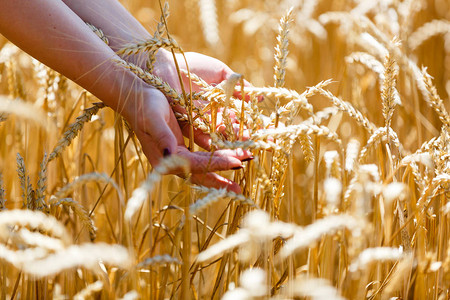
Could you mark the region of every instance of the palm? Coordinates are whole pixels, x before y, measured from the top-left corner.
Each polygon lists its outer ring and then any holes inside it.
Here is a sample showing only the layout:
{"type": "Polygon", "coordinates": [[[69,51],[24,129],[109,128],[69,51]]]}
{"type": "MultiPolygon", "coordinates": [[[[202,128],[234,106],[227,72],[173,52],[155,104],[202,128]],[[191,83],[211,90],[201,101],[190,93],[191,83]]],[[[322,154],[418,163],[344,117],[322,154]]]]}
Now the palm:
{"type": "MultiPolygon", "coordinates": [[[[163,155],[160,149],[167,149],[171,144],[175,145],[170,152],[177,154],[187,159],[190,163],[192,175],[192,182],[207,186],[219,188],[225,187],[236,192],[240,192],[239,185],[212,172],[217,171],[240,167],[242,165],[241,160],[251,157],[249,152],[230,150],[220,150],[213,153],[203,152],[190,152],[185,146],[182,132],[169,104],[164,95],[156,89],[146,89],[141,99],[142,103],[138,107],[134,120],[131,124],[136,134],[142,145],[143,150],[152,165],[156,166],[163,155]],[[162,125],[167,123],[167,127],[162,125]]],[[[200,138],[200,133],[195,136],[200,138]]]]}

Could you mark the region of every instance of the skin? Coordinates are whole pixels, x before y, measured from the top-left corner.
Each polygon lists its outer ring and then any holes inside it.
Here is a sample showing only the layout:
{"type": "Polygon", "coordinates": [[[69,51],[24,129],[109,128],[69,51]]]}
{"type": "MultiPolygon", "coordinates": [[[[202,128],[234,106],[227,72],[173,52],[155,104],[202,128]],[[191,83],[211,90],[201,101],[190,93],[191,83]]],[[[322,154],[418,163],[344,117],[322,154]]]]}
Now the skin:
{"type": "MultiPolygon", "coordinates": [[[[131,72],[113,62],[117,56],[115,52],[127,43],[152,37],[145,29],[117,0],[65,0],[0,0],[0,33],[23,50],[43,63],[72,80],[100,99],[107,105],[119,113],[129,122],[141,144],[144,152],[152,165],[157,165],[164,153],[181,155],[190,161],[193,182],[216,188],[224,187],[235,192],[240,192],[239,185],[212,172],[242,167],[242,160],[251,157],[250,152],[239,150],[220,150],[213,153],[188,151],[183,141],[183,132],[187,133],[186,127],[181,129],[164,94],[143,82],[131,72]],[[104,44],[84,23],[90,23],[103,30],[110,42],[109,46],[104,44]]],[[[230,68],[217,59],[196,53],[187,53],[186,55],[191,72],[195,73],[211,84],[219,84],[233,73],[230,68]]],[[[161,49],[158,53],[153,72],[179,91],[181,90],[176,70],[171,53],[161,49]]],[[[210,143],[209,136],[196,131],[193,139],[202,147],[208,150],[210,143]]],[[[144,67],[144,60],[137,56],[123,58],[144,67]]],[[[177,59],[182,69],[186,67],[182,58],[177,54],[177,59]]]]}

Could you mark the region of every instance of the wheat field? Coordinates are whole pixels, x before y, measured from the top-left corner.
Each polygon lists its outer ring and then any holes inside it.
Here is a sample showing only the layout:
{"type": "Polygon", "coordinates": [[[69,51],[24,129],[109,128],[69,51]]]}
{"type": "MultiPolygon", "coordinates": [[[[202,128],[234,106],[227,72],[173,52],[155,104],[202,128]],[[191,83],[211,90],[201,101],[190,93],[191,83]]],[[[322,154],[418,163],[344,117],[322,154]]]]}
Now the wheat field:
{"type": "MultiPolygon", "coordinates": [[[[151,33],[158,29],[148,47],[130,44],[119,52],[141,51],[150,58],[146,71],[124,60],[116,61],[172,98],[196,117],[177,114],[177,118],[188,121],[190,126],[212,135],[214,149],[250,149],[255,159],[244,163],[244,168],[220,173],[240,184],[242,194],[190,184],[188,162],[173,154],[152,169],[135,135],[122,117],[71,81],[37,61],[0,36],[0,299],[450,299],[450,114],[450,3],[446,0],[263,0],[200,0],[170,1],[163,11],[158,1],[125,0],[121,1],[151,33]],[[178,93],[152,74],[152,55],[160,46],[177,52],[194,51],[213,56],[227,63],[237,73],[219,86],[210,86],[194,74],[183,73],[203,89],[199,93],[178,93]],[[218,108],[223,110],[225,133],[215,132],[218,108]],[[184,178],[166,174],[175,169],[183,169],[184,178]],[[245,94],[246,102],[232,96],[235,90],[245,94]],[[239,134],[234,131],[230,115],[235,116],[239,134]],[[242,88],[244,78],[254,86],[242,88]],[[249,138],[241,138],[245,128],[249,138]]],[[[100,28],[90,27],[107,43],[100,28]]]]}

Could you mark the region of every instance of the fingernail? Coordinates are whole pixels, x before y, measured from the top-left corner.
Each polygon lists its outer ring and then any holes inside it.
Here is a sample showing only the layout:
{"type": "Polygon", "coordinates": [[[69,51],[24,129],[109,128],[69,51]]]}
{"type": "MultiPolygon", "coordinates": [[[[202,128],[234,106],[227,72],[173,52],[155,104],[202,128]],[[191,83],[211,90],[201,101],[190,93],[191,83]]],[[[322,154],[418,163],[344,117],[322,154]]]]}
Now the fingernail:
{"type": "Polygon", "coordinates": [[[250,156],[250,157],[243,159],[242,162],[245,162],[250,161],[254,159],[254,156],[250,156]]]}
{"type": "Polygon", "coordinates": [[[243,169],[243,166],[240,166],[231,168],[233,170],[238,170],[243,169]]]}
{"type": "Polygon", "coordinates": [[[166,157],[170,155],[171,155],[171,153],[169,149],[168,148],[164,148],[163,152],[163,156],[166,157]]]}

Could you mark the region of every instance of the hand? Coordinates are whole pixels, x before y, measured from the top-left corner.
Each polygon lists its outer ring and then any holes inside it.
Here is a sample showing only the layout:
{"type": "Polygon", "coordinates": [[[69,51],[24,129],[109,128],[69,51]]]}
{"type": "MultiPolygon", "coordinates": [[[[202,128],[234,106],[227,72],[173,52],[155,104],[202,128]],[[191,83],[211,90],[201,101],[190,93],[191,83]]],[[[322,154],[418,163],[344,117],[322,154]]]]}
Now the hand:
{"type": "MultiPolygon", "coordinates": [[[[128,119],[142,145],[144,152],[154,166],[164,154],[179,154],[190,161],[193,182],[211,187],[224,188],[240,193],[240,187],[235,183],[212,172],[216,171],[241,168],[243,160],[249,159],[251,155],[249,151],[235,150],[218,150],[213,153],[205,152],[189,152],[185,145],[182,134],[188,135],[189,127],[185,126],[180,127],[165,96],[156,89],[148,87],[143,89],[144,93],[139,99],[140,106],[136,106],[132,112],[124,115],[128,115],[128,119]]],[[[220,61],[216,59],[196,53],[187,53],[186,55],[191,72],[197,74],[210,84],[218,84],[227,78],[233,73],[230,68],[220,61]]],[[[181,89],[172,55],[164,50],[160,50],[154,69],[154,73],[165,81],[180,93],[181,89]]],[[[210,137],[199,130],[194,130],[194,142],[205,149],[210,150],[210,137]]],[[[183,58],[179,54],[177,58],[180,68],[186,68],[183,58]]],[[[189,84],[187,79],[184,84],[187,89],[189,84]]],[[[193,88],[198,90],[198,86],[193,88]]]]}
{"type": "Polygon", "coordinates": [[[180,127],[165,96],[159,91],[151,87],[144,85],[135,99],[135,103],[128,103],[127,108],[122,113],[132,127],[137,137],[140,141],[145,155],[153,166],[157,165],[159,161],[164,155],[173,154],[177,154],[187,159],[190,163],[192,175],[192,182],[210,187],[221,188],[226,188],[237,193],[241,192],[239,185],[212,172],[242,167],[242,160],[248,159],[252,156],[248,151],[236,150],[220,150],[213,153],[205,152],[191,152],[186,148],[180,127]]]}

